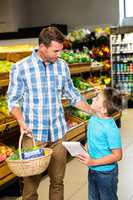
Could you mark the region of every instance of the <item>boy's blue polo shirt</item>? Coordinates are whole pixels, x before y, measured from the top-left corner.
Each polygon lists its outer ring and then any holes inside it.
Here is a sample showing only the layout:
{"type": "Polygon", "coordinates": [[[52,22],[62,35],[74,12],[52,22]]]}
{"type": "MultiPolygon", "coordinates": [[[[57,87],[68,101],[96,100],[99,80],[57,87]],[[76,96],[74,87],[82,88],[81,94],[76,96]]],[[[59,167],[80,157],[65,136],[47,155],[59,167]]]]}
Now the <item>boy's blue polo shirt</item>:
{"type": "MultiPolygon", "coordinates": [[[[92,116],[89,121],[88,126],[87,135],[88,151],[91,157],[94,159],[102,158],[103,157],[111,154],[111,150],[114,149],[120,148],[122,147],[121,142],[120,132],[113,118],[100,118],[96,116],[92,116]]],[[[97,166],[93,166],[89,168],[95,170],[100,171],[109,171],[113,169],[117,164],[118,163],[112,163],[112,164],[97,166]]]]}

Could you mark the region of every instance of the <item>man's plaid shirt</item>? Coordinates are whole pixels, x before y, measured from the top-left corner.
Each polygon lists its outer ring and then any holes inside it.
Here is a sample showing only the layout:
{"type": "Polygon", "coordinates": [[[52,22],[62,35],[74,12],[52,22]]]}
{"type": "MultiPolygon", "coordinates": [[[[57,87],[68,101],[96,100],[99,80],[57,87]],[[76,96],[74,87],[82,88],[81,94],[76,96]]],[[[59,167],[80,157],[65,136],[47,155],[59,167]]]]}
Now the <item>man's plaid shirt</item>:
{"type": "Polygon", "coordinates": [[[14,106],[21,106],[24,119],[28,127],[30,127],[37,141],[42,141],[44,142],[49,141],[53,142],[63,137],[67,130],[66,122],[64,116],[64,112],[62,104],[62,96],[66,95],[65,96],[70,99],[71,106],[73,105],[81,100],[82,98],[78,90],[74,87],[70,76],[70,72],[68,66],[62,59],[58,59],[55,63],[49,63],[46,67],[42,61],[37,54],[36,51],[33,51],[32,55],[20,61],[13,65],[10,75],[10,81],[7,94],[8,98],[8,104],[10,112],[14,106]]]}

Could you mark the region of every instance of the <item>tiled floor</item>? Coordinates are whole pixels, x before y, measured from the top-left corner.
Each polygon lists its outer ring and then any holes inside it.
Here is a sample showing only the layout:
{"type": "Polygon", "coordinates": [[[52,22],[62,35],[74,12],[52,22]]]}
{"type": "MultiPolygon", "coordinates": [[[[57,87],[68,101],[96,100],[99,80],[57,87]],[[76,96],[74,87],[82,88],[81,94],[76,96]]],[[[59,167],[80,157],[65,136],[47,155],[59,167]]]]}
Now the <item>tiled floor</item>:
{"type": "MultiPolygon", "coordinates": [[[[133,200],[133,122],[132,118],[133,114],[133,109],[128,109],[130,110],[126,110],[123,112],[122,121],[122,125],[121,130],[123,145],[123,153],[124,151],[123,159],[119,164],[119,188],[118,190],[119,200],[133,200]]],[[[67,168],[65,178],[65,200],[87,200],[87,168],[80,163],[80,162],[75,159],[74,159],[69,162],[68,161],[67,168]]],[[[39,200],[48,200],[48,193],[49,179],[50,178],[46,177],[41,181],[41,183],[39,187],[39,200]]],[[[9,200],[11,199],[9,197],[5,197],[4,200],[9,200]]],[[[21,198],[11,198],[12,199],[20,200],[23,198],[19,197],[21,198]]]]}

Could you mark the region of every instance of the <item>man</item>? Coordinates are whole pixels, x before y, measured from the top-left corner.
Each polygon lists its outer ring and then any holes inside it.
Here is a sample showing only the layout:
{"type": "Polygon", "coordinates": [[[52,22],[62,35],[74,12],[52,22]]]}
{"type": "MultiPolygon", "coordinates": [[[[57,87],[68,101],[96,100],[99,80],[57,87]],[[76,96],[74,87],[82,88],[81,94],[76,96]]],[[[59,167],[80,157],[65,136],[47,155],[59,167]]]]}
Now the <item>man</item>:
{"type": "MultiPolygon", "coordinates": [[[[50,200],[64,200],[64,188],[63,181],[65,172],[66,164],[66,151],[60,142],[67,130],[67,126],[65,121],[63,108],[61,99],[63,95],[67,96],[70,100],[71,105],[73,105],[85,111],[90,111],[90,106],[82,100],[83,99],[78,91],[73,85],[70,75],[69,68],[65,61],[59,58],[61,50],[63,49],[64,36],[57,28],[53,27],[49,27],[44,29],[40,32],[39,39],[39,46],[38,50],[34,50],[31,56],[23,59],[15,64],[12,68],[10,75],[10,81],[8,90],[7,94],[8,96],[8,103],[10,112],[14,115],[18,122],[20,127],[21,133],[25,136],[23,140],[23,147],[28,147],[32,145],[30,140],[28,136],[29,131],[32,131],[36,141],[37,145],[46,146],[50,146],[53,148],[53,152],[51,160],[48,169],[48,174],[50,178],[50,182],[49,197],[50,200]]],[[[39,185],[41,177],[39,174],[35,176],[29,177],[24,178],[23,200],[37,200],[38,198],[37,189],[39,185]]]]}

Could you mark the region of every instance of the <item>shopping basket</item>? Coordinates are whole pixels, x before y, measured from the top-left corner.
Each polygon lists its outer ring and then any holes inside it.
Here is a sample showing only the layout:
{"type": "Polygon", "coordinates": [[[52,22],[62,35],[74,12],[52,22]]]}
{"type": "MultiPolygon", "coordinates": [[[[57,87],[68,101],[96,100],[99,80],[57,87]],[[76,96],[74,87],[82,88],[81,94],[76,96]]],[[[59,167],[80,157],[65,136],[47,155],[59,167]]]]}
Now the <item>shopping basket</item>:
{"type": "MultiPolygon", "coordinates": [[[[52,150],[53,149],[47,148],[43,148],[45,152],[46,151],[49,153],[45,156],[46,155],[39,157],[35,158],[27,159],[26,160],[22,159],[22,141],[24,133],[20,135],[19,144],[19,155],[20,159],[18,160],[12,160],[11,157],[8,157],[6,160],[7,163],[10,170],[16,175],[20,177],[32,176],[35,175],[40,174],[47,169],[48,166],[51,158],[52,150]]],[[[33,135],[31,137],[33,141],[33,146],[35,146],[35,141],[33,135]]]]}

